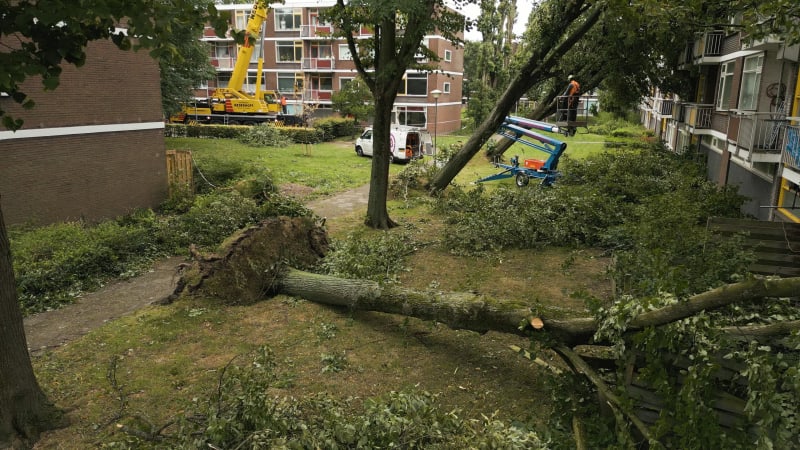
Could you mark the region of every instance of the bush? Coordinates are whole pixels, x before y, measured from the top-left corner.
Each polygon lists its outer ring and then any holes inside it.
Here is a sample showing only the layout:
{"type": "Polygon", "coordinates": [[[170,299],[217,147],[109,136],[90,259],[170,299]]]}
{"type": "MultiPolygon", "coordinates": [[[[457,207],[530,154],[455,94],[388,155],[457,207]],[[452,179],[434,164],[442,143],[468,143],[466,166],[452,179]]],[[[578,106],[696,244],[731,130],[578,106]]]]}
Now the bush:
{"type": "Polygon", "coordinates": [[[250,170],[248,166],[239,160],[231,159],[209,158],[203,160],[198,164],[196,161],[193,167],[194,173],[195,192],[201,194],[210,192],[215,188],[227,186],[237,180],[245,178],[250,170]]]}
{"type": "Polygon", "coordinates": [[[172,238],[173,248],[177,250],[186,249],[191,243],[206,248],[213,248],[234,232],[261,219],[260,210],[254,199],[242,197],[236,190],[218,191],[205,195],[197,196],[192,207],[184,215],[173,217],[169,222],[168,231],[172,238]]]}
{"type": "Polygon", "coordinates": [[[92,227],[80,222],[72,222],[55,224],[25,232],[11,232],[10,237],[14,255],[14,267],[21,310],[26,314],[57,308],[61,305],[72,301],[81,291],[97,287],[104,279],[135,273],[144,263],[164,253],[156,219],[152,211],[141,211],[125,219],[107,221],[92,227]]]}
{"type": "Polygon", "coordinates": [[[332,117],[321,119],[314,121],[314,127],[323,132],[325,142],[326,141],[333,140],[340,137],[350,137],[355,135],[358,131],[356,122],[351,119],[332,117]]]}
{"type": "Polygon", "coordinates": [[[290,138],[292,142],[302,144],[312,144],[322,142],[326,139],[323,131],[316,128],[287,127],[280,130],[290,138]]]}
{"type": "Polygon", "coordinates": [[[238,136],[238,140],[247,145],[255,147],[276,147],[288,145],[290,139],[272,124],[259,124],[250,127],[238,136]]]}
{"type": "Polygon", "coordinates": [[[405,257],[413,251],[415,244],[411,230],[395,230],[391,232],[382,231],[375,234],[361,230],[350,234],[343,240],[334,241],[329,252],[323,261],[322,268],[328,274],[345,278],[366,279],[383,282],[397,281],[397,274],[404,269],[405,257]]]}

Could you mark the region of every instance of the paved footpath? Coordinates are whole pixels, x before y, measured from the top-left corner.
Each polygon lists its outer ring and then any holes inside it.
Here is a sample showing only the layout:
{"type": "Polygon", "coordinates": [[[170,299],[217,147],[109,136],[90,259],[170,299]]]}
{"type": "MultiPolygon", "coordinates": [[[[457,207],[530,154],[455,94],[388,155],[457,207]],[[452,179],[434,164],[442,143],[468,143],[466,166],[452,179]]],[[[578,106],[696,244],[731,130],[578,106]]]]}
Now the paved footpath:
{"type": "MultiPolygon", "coordinates": [[[[53,311],[49,311],[29,316],[24,319],[24,325],[29,351],[34,352],[63,345],[84,335],[110,321],[132,313],[141,308],[164,299],[174,291],[178,277],[177,266],[184,261],[182,257],[170,257],[156,262],[150,271],[131,279],[114,281],[98,290],[84,295],[74,303],[53,311]]],[[[337,217],[362,210],[366,213],[369,185],[364,186],[329,197],[310,202],[307,206],[320,216],[330,218],[337,217]]]]}

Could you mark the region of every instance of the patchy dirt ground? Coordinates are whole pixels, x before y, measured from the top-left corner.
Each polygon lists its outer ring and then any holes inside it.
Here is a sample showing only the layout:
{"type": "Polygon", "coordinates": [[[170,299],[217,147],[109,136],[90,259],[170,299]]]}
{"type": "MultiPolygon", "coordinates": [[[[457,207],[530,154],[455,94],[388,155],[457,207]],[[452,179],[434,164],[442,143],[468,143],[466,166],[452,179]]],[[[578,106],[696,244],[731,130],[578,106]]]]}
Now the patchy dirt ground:
{"type": "MultiPolygon", "coordinates": [[[[131,313],[147,305],[161,301],[172,293],[179,277],[178,267],[183,261],[180,257],[171,257],[155,263],[149,271],[135,278],[113,282],[94,292],[85,294],[75,303],[57,310],[41,313],[25,318],[24,323],[28,347],[31,352],[57,347],[80,337],[110,321],[131,313]]],[[[368,190],[368,184],[330,198],[313,201],[307,205],[320,216],[330,218],[350,214],[361,208],[366,209],[368,190]]],[[[297,185],[282,187],[284,193],[301,196],[309,194],[297,185]]]]}

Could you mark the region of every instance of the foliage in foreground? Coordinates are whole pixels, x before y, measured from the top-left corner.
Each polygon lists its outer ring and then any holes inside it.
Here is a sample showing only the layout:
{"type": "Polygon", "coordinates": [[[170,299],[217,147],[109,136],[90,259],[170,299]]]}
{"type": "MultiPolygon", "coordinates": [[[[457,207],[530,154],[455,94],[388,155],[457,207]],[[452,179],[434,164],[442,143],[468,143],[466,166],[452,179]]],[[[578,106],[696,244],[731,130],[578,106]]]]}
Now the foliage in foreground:
{"type": "Polygon", "coordinates": [[[329,252],[323,261],[321,269],[327,274],[344,278],[365,279],[381,282],[396,282],[398,273],[405,269],[405,258],[416,250],[416,246],[411,229],[405,229],[399,232],[396,230],[392,232],[378,231],[378,236],[361,229],[347,235],[345,239],[333,241],[329,252]]]}
{"type": "MultiPolygon", "coordinates": [[[[438,405],[436,396],[423,392],[410,391],[394,392],[378,398],[360,399],[335,400],[323,394],[305,398],[278,397],[272,393],[286,382],[269,348],[261,348],[245,366],[230,365],[222,370],[218,392],[205,401],[205,409],[198,413],[190,413],[179,420],[179,431],[174,435],[162,435],[161,430],[138,429],[123,440],[108,444],[106,448],[161,448],[168,443],[171,448],[187,448],[354,449],[397,448],[412,449],[545,449],[545,445],[534,432],[520,427],[510,426],[491,417],[474,420],[462,418],[459,411],[445,411],[438,405]]],[[[126,426],[133,428],[139,423],[131,417],[126,426]]]]}

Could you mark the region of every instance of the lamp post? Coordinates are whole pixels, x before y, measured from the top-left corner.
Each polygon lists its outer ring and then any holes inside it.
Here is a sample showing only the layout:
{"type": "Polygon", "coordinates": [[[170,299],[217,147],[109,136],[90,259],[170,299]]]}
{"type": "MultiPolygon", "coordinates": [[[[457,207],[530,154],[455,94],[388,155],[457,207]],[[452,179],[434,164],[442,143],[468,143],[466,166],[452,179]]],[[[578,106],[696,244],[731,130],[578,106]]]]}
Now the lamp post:
{"type": "Polygon", "coordinates": [[[434,161],[434,165],[436,165],[436,158],[437,140],[438,118],[438,100],[443,91],[437,89],[433,89],[430,93],[433,97],[435,101],[434,129],[433,156],[434,161]]]}

